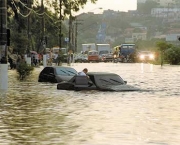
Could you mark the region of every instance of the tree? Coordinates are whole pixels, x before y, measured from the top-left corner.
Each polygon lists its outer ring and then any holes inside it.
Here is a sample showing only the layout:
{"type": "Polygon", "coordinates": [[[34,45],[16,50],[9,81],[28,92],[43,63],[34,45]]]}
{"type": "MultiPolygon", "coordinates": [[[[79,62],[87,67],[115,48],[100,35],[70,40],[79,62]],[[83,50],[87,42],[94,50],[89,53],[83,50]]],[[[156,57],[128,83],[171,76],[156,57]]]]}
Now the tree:
{"type": "MultiPolygon", "coordinates": [[[[8,27],[10,28],[11,32],[11,43],[14,50],[20,53],[24,53],[28,46],[26,45],[30,45],[32,50],[40,50],[40,48],[42,40],[41,35],[42,31],[41,27],[42,23],[41,21],[43,16],[44,16],[46,20],[45,25],[46,33],[48,40],[48,46],[50,47],[54,45],[58,45],[59,29],[59,15],[60,9],[59,4],[59,0],[46,0],[47,6],[44,10],[45,14],[46,15],[42,14],[40,1],[29,0],[25,0],[17,1],[13,0],[15,1],[7,1],[8,13],[8,27]],[[28,27],[27,22],[28,16],[30,16],[29,18],[31,27],[28,27]],[[53,8],[54,10],[51,9],[53,8]]],[[[73,11],[77,11],[87,3],[87,0],[62,0],[62,6],[63,11],[62,20],[64,20],[66,16],[67,16],[73,11]]],[[[62,33],[64,37],[67,32],[67,28],[62,23],[62,33]]],[[[91,0],[92,3],[94,3],[98,0],[91,0]]]]}
{"type": "Polygon", "coordinates": [[[156,44],[160,52],[161,56],[161,67],[163,65],[164,55],[165,49],[166,51],[169,47],[170,49],[172,45],[167,43],[168,42],[162,41],[158,41],[160,42],[156,42],[158,43],[156,44]]]}
{"type": "Polygon", "coordinates": [[[140,3],[137,5],[137,9],[139,13],[144,14],[150,14],[151,13],[151,9],[154,8],[156,8],[159,4],[157,2],[153,1],[147,1],[143,4],[144,3],[140,3]]]}
{"type": "Polygon", "coordinates": [[[176,65],[180,63],[180,56],[179,58],[180,54],[180,50],[179,47],[173,46],[172,47],[167,49],[165,52],[165,60],[169,63],[173,65],[176,65]]]}

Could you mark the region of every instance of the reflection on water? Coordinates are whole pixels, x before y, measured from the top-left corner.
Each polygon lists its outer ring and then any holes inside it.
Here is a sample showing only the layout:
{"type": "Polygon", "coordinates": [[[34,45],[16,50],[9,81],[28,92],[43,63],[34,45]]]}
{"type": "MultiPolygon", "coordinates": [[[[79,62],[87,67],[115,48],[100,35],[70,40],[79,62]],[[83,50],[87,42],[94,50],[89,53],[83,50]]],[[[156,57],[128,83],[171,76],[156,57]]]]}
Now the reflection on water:
{"type": "Polygon", "coordinates": [[[118,74],[131,85],[150,91],[128,92],[110,92],[88,91],[82,91],[78,92],[58,90],[56,88],[56,84],[44,83],[38,83],[37,80],[39,72],[42,68],[36,68],[32,76],[29,80],[22,82],[17,81],[16,76],[16,72],[11,70],[9,72],[9,89],[6,96],[1,96],[0,109],[0,145],[7,145],[11,144],[15,145],[19,145],[23,144],[28,145],[32,144],[33,145],[46,144],[50,145],[54,144],[61,145],[179,145],[180,133],[180,115],[179,117],[180,109],[180,90],[180,80],[179,76],[180,70],[179,66],[154,66],[150,64],[125,64],[119,63],[115,64],[107,63],[92,63],[88,64],[74,64],[72,65],[77,71],[81,71],[85,66],[91,71],[99,71],[114,72],[118,74]]]}

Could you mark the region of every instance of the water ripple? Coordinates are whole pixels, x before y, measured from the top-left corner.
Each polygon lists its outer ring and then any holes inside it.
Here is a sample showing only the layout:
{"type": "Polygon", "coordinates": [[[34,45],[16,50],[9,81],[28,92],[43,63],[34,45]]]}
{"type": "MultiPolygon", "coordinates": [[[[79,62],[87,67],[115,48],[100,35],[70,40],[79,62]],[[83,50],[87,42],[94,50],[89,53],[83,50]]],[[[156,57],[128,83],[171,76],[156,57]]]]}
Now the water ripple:
{"type": "Polygon", "coordinates": [[[142,89],[142,91],[132,92],[112,92],[90,91],[74,91],[56,90],[56,84],[46,83],[41,83],[37,82],[38,75],[42,68],[36,68],[32,75],[32,77],[24,81],[18,81],[16,72],[13,70],[9,70],[9,88],[6,96],[0,98],[0,145],[10,145],[8,144],[18,145],[22,144],[27,145],[50,145],[54,144],[61,145],[179,145],[180,131],[179,117],[180,111],[180,90],[179,66],[154,66],[150,64],[131,64],[119,63],[115,64],[109,63],[93,63],[85,64],[71,64],[77,71],[81,71],[86,66],[91,71],[100,70],[98,71],[114,72],[118,74],[131,85],[142,89]]]}

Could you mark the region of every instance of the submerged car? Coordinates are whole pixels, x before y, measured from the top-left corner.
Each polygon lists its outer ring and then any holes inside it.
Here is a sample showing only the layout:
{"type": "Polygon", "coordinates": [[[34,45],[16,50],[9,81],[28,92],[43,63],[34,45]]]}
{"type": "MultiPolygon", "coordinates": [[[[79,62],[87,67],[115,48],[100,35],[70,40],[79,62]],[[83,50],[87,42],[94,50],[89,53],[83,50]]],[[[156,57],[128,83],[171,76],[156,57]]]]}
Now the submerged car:
{"type": "Polygon", "coordinates": [[[139,89],[130,85],[127,85],[127,82],[123,80],[120,76],[114,73],[98,72],[89,72],[88,74],[89,78],[86,76],[77,76],[79,75],[74,76],[71,80],[67,81],[64,81],[57,84],[57,89],[60,90],[79,90],[77,91],[84,90],[92,90],[109,91],[135,91],[139,90],[139,89]]]}
{"type": "Polygon", "coordinates": [[[61,66],[48,66],[44,68],[40,73],[38,78],[38,82],[45,82],[58,83],[63,81],[67,81],[74,77],[77,73],[77,72],[74,68],[61,66]]]}

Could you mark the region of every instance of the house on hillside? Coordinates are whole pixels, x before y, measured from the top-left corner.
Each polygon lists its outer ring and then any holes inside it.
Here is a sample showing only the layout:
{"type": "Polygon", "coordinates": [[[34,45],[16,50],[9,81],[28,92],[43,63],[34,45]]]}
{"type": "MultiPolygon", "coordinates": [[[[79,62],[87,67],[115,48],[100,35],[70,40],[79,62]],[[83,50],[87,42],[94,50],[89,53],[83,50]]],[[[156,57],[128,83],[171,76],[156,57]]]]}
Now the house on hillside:
{"type": "Polygon", "coordinates": [[[169,7],[171,5],[175,5],[176,3],[176,1],[174,0],[152,0],[156,2],[161,6],[165,7],[169,7]]]}
{"type": "Polygon", "coordinates": [[[142,30],[147,30],[147,27],[146,27],[139,23],[130,23],[130,26],[134,28],[138,28],[142,30]]]}
{"type": "Polygon", "coordinates": [[[180,33],[178,34],[179,33],[175,34],[170,34],[166,35],[166,41],[169,42],[177,42],[178,41],[178,37],[180,37],[180,33]]]}
{"type": "Polygon", "coordinates": [[[136,40],[147,40],[147,33],[133,33],[132,36],[133,39],[136,40]]]}

